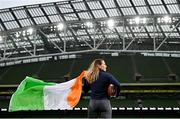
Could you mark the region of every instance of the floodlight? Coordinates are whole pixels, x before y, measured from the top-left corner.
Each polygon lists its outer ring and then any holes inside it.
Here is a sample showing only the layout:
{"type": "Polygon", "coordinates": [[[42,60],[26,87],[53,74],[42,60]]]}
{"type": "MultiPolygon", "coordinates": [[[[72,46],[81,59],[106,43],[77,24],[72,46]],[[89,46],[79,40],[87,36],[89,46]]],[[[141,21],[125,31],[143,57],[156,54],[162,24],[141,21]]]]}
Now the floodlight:
{"type": "Polygon", "coordinates": [[[88,28],[93,28],[94,26],[92,22],[88,21],[86,23],[85,21],[85,26],[88,28]]]}
{"type": "Polygon", "coordinates": [[[22,31],[22,36],[26,36],[26,31],[22,31]]]}
{"type": "Polygon", "coordinates": [[[1,35],[0,37],[0,42],[4,41],[3,40],[3,37],[1,35]]]}
{"type": "Polygon", "coordinates": [[[164,16],[162,20],[166,23],[171,23],[172,22],[171,17],[167,16],[164,16]]]}
{"type": "Polygon", "coordinates": [[[59,23],[57,26],[57,30],[62,31],[65,27],[66,26],[62,23],[59,23]]]}
{"type": "Polygon", "coordinates": [[[15,34],[16,38],[20,37],[20,32],[16,32],[15,34]]]}
{"type": "Polygon", "coordinates": [[[140,19],[141,18],[137,17],[134,19],[136,24],[139,24],[140,23],[140,19]]]}
{"type": "Polygon", "coordinates": [[[107,22],[107,27],[111,29],[114,28],[115,24],[115,21],[113,19],[109,19],[107,22]]]}
{"type": "Polygon", "coordinates": [[[146,24],[147,20],[146,18],[142,18],[142,23],[145,24],[146,24]]]}
{"type": "Polygon", "coordinates": [[[29,28],[27,31],[28,36],[29,35],[32,35],[34,30],[32,29],[34,28],[29,28]]]}

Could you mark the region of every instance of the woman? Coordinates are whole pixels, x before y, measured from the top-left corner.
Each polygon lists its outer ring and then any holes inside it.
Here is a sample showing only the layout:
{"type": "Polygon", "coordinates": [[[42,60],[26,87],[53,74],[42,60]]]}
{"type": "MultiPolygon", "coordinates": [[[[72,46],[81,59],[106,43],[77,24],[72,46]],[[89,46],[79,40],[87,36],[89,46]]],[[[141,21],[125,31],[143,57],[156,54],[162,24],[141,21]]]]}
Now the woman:
{"type": "Polygon", "coordinates": [[[87,77],[86,75],[86,79],[84,82],[84,91],[86,94],[88,90],[91,89],[91,98],[89,103],[88,112],[88,118],[98,118],[96,117],[105,118],[111,118],[112,116],[111,104],[110,103],[107,89],[110,84],[114,84],[116,87],[116,96],[118,96],[120,91],[120,84],[118,80],[113,76],[109,73],[106,72],[107,65],[106,65],[104,60],[102,59],[95,59],[91,64],[88,70],[87,77]]]}

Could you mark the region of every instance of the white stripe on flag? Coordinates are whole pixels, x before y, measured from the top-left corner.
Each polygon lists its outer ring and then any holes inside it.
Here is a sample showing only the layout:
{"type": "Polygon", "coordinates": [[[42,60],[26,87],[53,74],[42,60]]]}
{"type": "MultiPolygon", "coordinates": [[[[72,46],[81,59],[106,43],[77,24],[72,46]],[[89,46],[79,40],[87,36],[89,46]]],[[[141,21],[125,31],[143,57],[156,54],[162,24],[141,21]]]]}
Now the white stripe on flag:
{"type": "Polygon", "coordinates": [[[45,86],[44,89],[44,106],[45,110],[46,110],[55,109],[53,110],[62,109],[70,109],[72,108],[68,103],[67,97],[71,90],[71,88],[74,84],[76,80],[76,78],[71,80],[70,81],[58,84],[51,86],[45,86]]]}

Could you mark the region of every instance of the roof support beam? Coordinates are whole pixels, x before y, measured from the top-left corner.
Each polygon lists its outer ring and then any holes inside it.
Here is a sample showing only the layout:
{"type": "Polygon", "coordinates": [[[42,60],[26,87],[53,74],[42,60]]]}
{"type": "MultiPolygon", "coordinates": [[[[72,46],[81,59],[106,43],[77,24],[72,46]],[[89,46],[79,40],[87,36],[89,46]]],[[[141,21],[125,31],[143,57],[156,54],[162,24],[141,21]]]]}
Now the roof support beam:
{"type": "Polygon", "coordinates": [[[39,6],[44,15],[50,24],[51,23],[52,23],[48,16],[47,15],[45,11],[41,5],[41,3],[39,6]]]}
{"type": "MultiPolygon", "coordinates": [[[[132,30],[128,24],[124,24],[128,21],[126,19],[128,18],[125,18],[125,17],[117,1],[118,0],[114,0],[114,2],[116,6],[121,14],[123,19],[123,33],[125,31],[127,34],[126,25],[130,31],[130,33],[131,33],[133,37],[132,42],[135,37],[134,32],[133,34],[132,30]]],[[[126,50],[126,45],[125,36],[124,38],[125,34],[123,37],[123,50],[126,50]]]]}
{"type": "MultiPolygon", "coordinates": [[[[32,26],[36,26],[37,25],[35,21],[32,16],[28,10],[26,6],[24,6],[24,7],[26,14],[29,18],[30,19],[28,19],[30,23],[33,23],[32,26]]],[[[34,40],[34,44],[33,45],[29,38],[27,38],[29,42],[33,48],[33,52],[35,52],[32,54],[36,55],[36,47],[37,49],[36,45],[36,41],[37,39],[36,38],[38,37],[33,36],[34,40]]],[[[38,33],[34,34],[37,35],[37,34],[38,33]]],[[[36,28],[36,30],[37,30],[37,29],[36,28]]]]}
{"type": "MultiPolygon", "coordinates": [[[[76,11],[74,7],[75,6],[73,6],[71,1],[69,1],[70,5],[72,8],[78,19],[80,22],[82,20],[76,11]]],[[[93,41],[91,35],[90,37],[89,33],[85,27],[85,30],[88,36],[91,40],[92,41],[93,41]]],[[[89,45],[88,44],[88,46],[89,46],[89,45]]]]}
{"type": "Polygon", "coordinates": [[[28,10],[26,6],[24,6],[24,9],[27,15],[30,19],[29,18],[30,23],[34,23],[32,25],[36,26],[37,25],[35,21],[32,16],[28,10]]]}
{"type": "MultiPolygon", "coordinates": [[[[166,10],[169,15],[171,14],[166,4],[165,4],[164,0],[161,0],[166,10]]],[[[180,32],[178,28],[176,27],[177,32],[180,36],[180,32]]],[[[180,2],[178,0],[177,2],[179,3],[179,7],[180,6],[180,2]]]]}
{"type": "Polygon", "coordinates": [[[153,35],[154,33],[153,42],[153,49],[155,52],[156,46],[156,42],[155,29],[158,31],[157,26],[157,21],[156,23],[157,18],[155,18],[155,15],[151,7],[150,6],[149,2],[147,1],[149,0],[144,0],[144,1],[150,12],[150,15],[151,13],[154,18],[153,19],[153,35]]]}
{"type": "Polygon", "coordinates": [[[179,11],[180,9],[180,1],[178,0],[175,1],[178,3],[179,11]]]}
{"type": "MultiPolygon", "coordinates": [[[[133,8],[137,15],[139,15],[139,14],[132,0],[130,0],[131,5],[132,3],[133,8]]],[[[145,26],[144,28],[145,30],[147,35],[148,35],[149,38],[151,38],[151,37],[148,32],[145,26]]]]}
{"type": "MultiPolygon", "coordinates": [[[[59,51],[64,52],[66,51],[64,51],[53,41],[51,41],[52,43],[59,51]]],[[[65,46],[64,45],[64,47],[65,47],[65,46]]]]}
{"type": "MultiPolygon", "coordinates": [[[[1,18],[0,19],[0,23],[4,30],[7,31],[7,29],[3,22],[1,18]]],[[[2,29],[2,31],[3,31],[3,30],[2,29]]]]}
{"type": "MultiPolygon", "coordinates": [[[[76,24],[82,24],[89,20],[95,22],[100,21],[98,22],[107,20],[107,18],[95,18],[97,19],[93,19],[81,20],[82,21],[77,20],[69,21],[65,21],[67,25],[76,24]]],[[[34,18],[30,19],[29,19],[32,24],[32,21],[34,21],[32,25],[32,27],[34,27],[38,29],[42,27],[47,26],[57,25],[57,23],[52,23],[48,24],[50,23],[40,24],[33,24],[36,22],[32,19],[34,18]]],[[[115,20],[131,19],[132,19],[136,17],[138,15],[126,15],[128,16],[124,16],[112,17],[111,18],[115,20]]],[[[141,17],[152,18],[157,18],[165,16],[163,15],[168,15],[166,14],[161,14],[157,15],[157,14],[155,15],[141,15],[141,17]]],[[[5,32],[15,32],[21,30],[27,29],[29,27],[24,27],[20,29],[20,28],[9,29],[8,31],[1,31],[2,33],[5,32]]],[[[171,17],[180,17],[180,14],[171,14],[171,17]]],[[[150,24],[146,24],[148,25],[152,25],[154,23],[148,23],[150,24]]],[[[126,27],[128,24],[126,21],[125,23],[126,27]]],[[[164,23],[161,23],[162,26],[164,23]]],[[[121,23],[120,25],[122,25],[121,23]]],[[[132,25],[133,27],[133,24],[132,25]]]]}
{"type": "MultiPolygon", "coordinates": [[[[32,56],[33,54],[25,47],[21,44],[21,46],[18,41],[16,43],[20,45],[17,45],[21,47],[26,51],[32,56]]],[[[12,36],[11,37],[14,41],[15,38],[12,36]]]]}
{"type": "MultiPolygon", "coordinates": [[[[138,35],[139,35],[138,33],[137,36],[133,37],[133,38],[130,42],[125,48],[126,51],[135,40],[138,35]]],[[[140,32],[144,29],[143,28],[142,26],[139,32],[140,32]]]]}
{"type": "Polygon", "coordinates": [[[22,27],[22,26],[16,16],[11,8],[9,8],[9,10],[17,23],[18,24],[21,29],[22,27]]]}
{"type": "MultiPolygon", "coordinates": [[[[89,12],[92,17],[94,21],[96,19],[91,10],[89,6],[90,5],[88,5],[86,0],[83,0],[84,3],[88,11],[88,14],[89,12]]],[[[101,28],[99,28],[99,30],[101,33],[103,37],[103,38],[107,38],[106,37],[101,28]]],[[[94,38],[93,40],[94,44],[94,48],[96,48],[96,39],[94,38]]],[[[96,20],[95,22],[97,22],[96,20]]],[[[94,35],[95,35],[95,34],[94,33],[94,35]]]]}
{"type": "MultiPolygon", "coordinates": [[[[56,10],[60,15],[62,19],[63,19],[66,24],[67,24],[67,22],[64,16],[56,3],[54,3],[56,10]]],[[[73,36],[73,37],[77,43],[78,42],[78,38],[77,40],[76,36],[74,32],[76,31],[72,30],[72,28],[67,29],[70,31],[73,36]]],[[[66,48],[65,45],[66,45],[66,41],[62,41],[64,42],[64,48],[66,48]]],[[[72,43],[75,45],[73,41],[72,43]]],[[[71,2],[70,3],[71,5],[71,2]]],[[[66,32],[67,32],[67,31],[66,30],[66,32]]],[[[65,49],[64,50],[65,52],[65,49]]]]}
{"type": "MultiPolygon", "coordinates": [[[[33,47],[34,47],[32,42],[31,41],[27,35],[26,38],[30,44],[32,48],[33,47]]],[[[33,38],[36,38],[34,36],[33,34],[33,38]]]]}
{"type": "Polygon", "coordinates": [[[172,33],[175,28],[176,30],[176,27],[178,27],[180,23],[180,20],[176,25],[171,31],[164,39],[156,49],[155,48],[156,51],[160,49],[159,48],[164,44],[162,43],[166,43],[165,42],[171,34],[172,33]]]}
{"type": "Polygon", "coordinates": [[[39,31],[39,35],[40,35],[42,40],[44,44],[44,47],[48,52],[53,53],[54,52],[54,48],[53,47],[48,41],[48,39],[44,32],[40,29],[37,31],[39,31]]]}
{"type": "MultiPolygon", "coordinates": [[[[108,17],[110,18],[110,16],[107,11],[105,7],[102,2],[103,1],[99,1],[101,5],[103,8],[103,9],[108,17]]],[[[116,28],[114,28],[114,30],[119,38],[119,39],[123,40],[118,32],[116,28]]],[[[101,40],[104,41],[106,39],[101,40]]],[[[99,47],[99,46],[98,45],[98,47],[99,47]]],[[[110,48],[110,47],[109,46],[109,48],[110,48]]]]}
{"type": "MultiPolygon", "coordinates": [[[[16,50],[17,50],[17,46],[12,38],[12,40],[10,34],[8,33],[4,35],[7,35],[8,38],[10,38],[11,41],[12,41],[13,46],[15,47],[16,50]]],[[[5,31],[8,31],[8,30],[1,19],[0,17],[0,23],[4,29],[5,31]]],[[[4,41],[7,42],[7,41],[4,41]]],[[[19,51],[18,52],[20,53],[19,51]]],[[[7,40],[7,39],[6,39],[7,40]]]]}
{"type": "Polygon", "coordinates": [[[82,41],[88,46],[92,49],[94,48],[84,39],[83,40],[80,36],[76,36],[80,38],[80,41],[82,41]]]}
{"type": "MultiPolygon", "coordinates": [[[[137,15],[139,15],[139,14],[132,0],[130,0],[130,2],[133,7],[133,8],[137,15]]],[[[144,28],[146,32],[146,34],[147,34],[149,38],[151,38],[145,26],[144,27],[144,28]]]]}
{"type": "MultiPolygon", "coordinates": [[[[54,49],[50,44],[48,41],[48,38],[47,37],[42,30],[38,30],[40,31],[40,35],[42,38],[43,43],[44,42],[45,47],[48,51],[52,52],[53,49],[54,51],[54,49]]],[[[60,51],[63,52],[65,52],[65,49],[64,51],[53,41],[50,42],[60,51]]],[[[64,45],[64,47],[65,47],[65,46],[64,45]]]]}
{"type": "MultiPolygon", "coordinates": [[[[65,22],[66,20],[59,8],[57,4],[58,3],[54,3],[55,8],[57,12],[57,14],[58,12],[60,16],[65,22]]],[[[62,39],[58,32],[56,32],[56,33],[59,38],[64,44],[64,53],[66,50],[66,42],[67,41],[63,40],[62,39]]]]}
{"type": "Polygon", "coordinates": [[[98,49],[100,45],[104,42],[106,38],[104,38],[99,42],[101,43],[98,43],[94,49],[98,49]]]}

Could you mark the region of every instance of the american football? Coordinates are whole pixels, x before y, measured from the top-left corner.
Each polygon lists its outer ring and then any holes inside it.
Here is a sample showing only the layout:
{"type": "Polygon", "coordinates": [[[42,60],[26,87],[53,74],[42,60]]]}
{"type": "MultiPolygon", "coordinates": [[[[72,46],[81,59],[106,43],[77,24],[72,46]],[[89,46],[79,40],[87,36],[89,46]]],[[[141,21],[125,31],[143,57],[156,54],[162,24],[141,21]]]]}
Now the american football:
{"type": "Polygon", "coordinates": [[[112,97],[116,95],[116,90],[114,85],[112,84],[111,83],[108,87],[108,94],[111,98],[112,97]]]}

